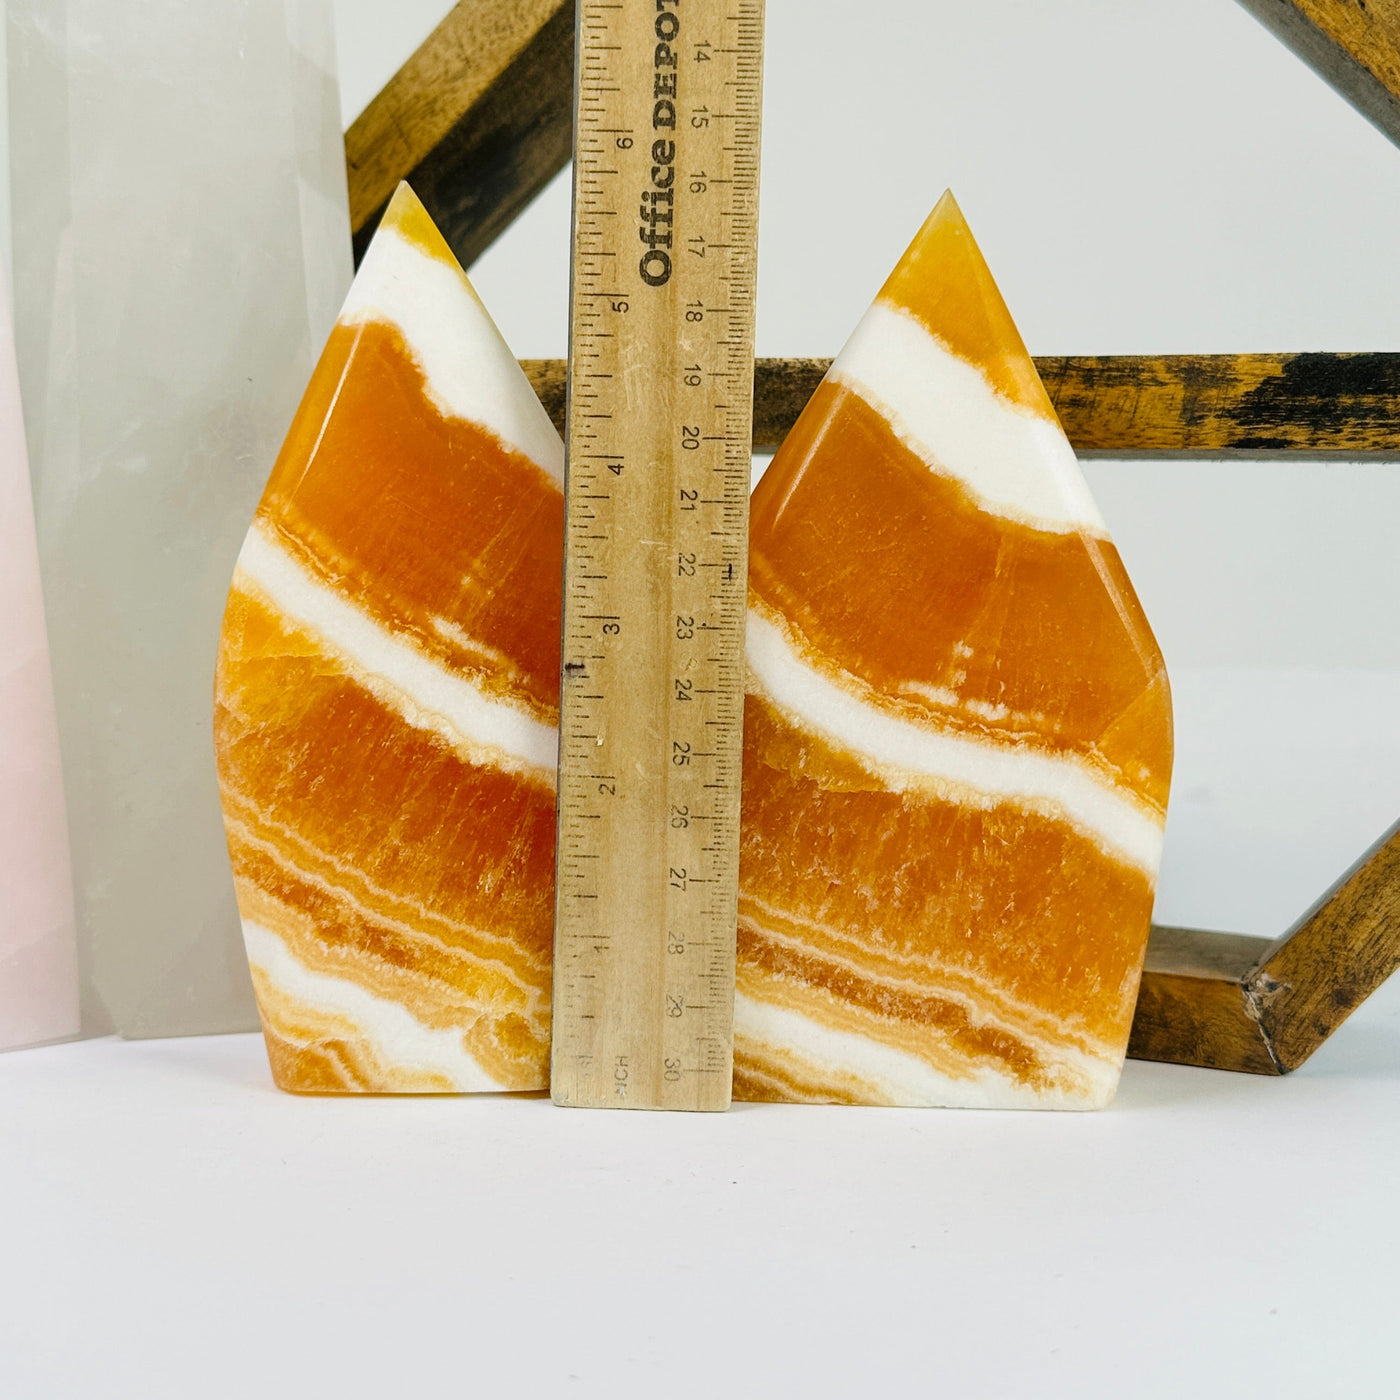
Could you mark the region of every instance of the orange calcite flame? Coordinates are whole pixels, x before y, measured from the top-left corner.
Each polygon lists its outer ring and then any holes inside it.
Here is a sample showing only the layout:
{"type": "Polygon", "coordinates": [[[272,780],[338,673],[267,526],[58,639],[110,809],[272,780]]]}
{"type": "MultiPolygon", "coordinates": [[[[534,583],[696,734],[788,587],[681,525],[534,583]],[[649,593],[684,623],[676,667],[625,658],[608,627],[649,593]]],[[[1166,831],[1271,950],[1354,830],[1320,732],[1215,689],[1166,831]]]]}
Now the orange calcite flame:
{"type": "MultiPolygon", "coordinates": [[[[1039,379],[956,204],[946,195],[880,293],[753,496],[736,1026],[735,1097],[875,1103],[1092,1107],[1111,1098],[1124,1055],[1148,931],[1171,768],[1170,698],[1161,655],[1039,379]]],[[[389,208],[298,413],[243,550],[229,600],[218,667],[216,737],[227,831],[253,976],[276,1081],[288,1090],[417,1092],[544,1088],[548,1059],[562,534],[562,444],[424,210],[403,186],[389,208]]]]}
{"type": "Polygon", "coordinates": [[[1149,927],[1172,759],[1170,696],[1160,653],[1036,372],[956,203],[944,195],[762,478],[753,498],[736,1035],[736,1097],[908,1104],[1093,1107],[1109,1101],[1121,1070],[1149,927]]]}
{"type": "Polygon", "coordinates": [[[275,1079],[285,1090],[402,1092],[540,1089],[547,1083],[562,539],[562,446],[523,375],[422,206],[403,185],[386,213],[300,407],[241,553],[224,620],[216,683],[216,745],[227,834],[252,973],[275,1079]]]}

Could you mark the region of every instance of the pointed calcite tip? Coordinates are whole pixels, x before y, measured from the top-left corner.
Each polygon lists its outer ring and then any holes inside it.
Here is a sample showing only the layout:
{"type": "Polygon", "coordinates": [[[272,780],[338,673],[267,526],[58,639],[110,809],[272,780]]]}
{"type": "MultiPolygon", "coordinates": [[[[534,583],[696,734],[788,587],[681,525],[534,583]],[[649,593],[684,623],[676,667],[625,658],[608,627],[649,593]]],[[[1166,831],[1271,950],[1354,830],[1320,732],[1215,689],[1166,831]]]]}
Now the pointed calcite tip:
{"type": "Polygon", "coordinates": [[[381,218],[380,229],[392,231],[413,244],[423,253],[459,271],[460,266],[446,241],[417,196],[406,181],[400,181],[381,218]]]}
{"type": "Polygon", "coordinates": [[[735,1097],[921,1105],[1093,1108],[1110,1100],[1122,1065],[1147,938],[1172,764],[1170,701],[1162,659],[1103,521],[976,243],[950,194],[939,202],[757,486],[752,508],[735,1057],[735,1097]]]}
{"type": "Polygon", "coordinates": [[[946,191],[883,286],[879,299],[912,315],[953,353],[981,369],[996,389],[1013,403],[1056,422],[1054,410],[973,235],[951,191],[946,191]]]}
{"type": "Polygon", "coordinates": [[[416,1092],[543,1088],[547,1077],[553,897],[554,807],[563,518],[562,444],[525,378],[422,206],[402,185],[377,232],[301,404],[242,549],[225,614],[216,679],[215,741],[226,830],[249,961],[275,1080],[300,1092],[416,1092]]]}

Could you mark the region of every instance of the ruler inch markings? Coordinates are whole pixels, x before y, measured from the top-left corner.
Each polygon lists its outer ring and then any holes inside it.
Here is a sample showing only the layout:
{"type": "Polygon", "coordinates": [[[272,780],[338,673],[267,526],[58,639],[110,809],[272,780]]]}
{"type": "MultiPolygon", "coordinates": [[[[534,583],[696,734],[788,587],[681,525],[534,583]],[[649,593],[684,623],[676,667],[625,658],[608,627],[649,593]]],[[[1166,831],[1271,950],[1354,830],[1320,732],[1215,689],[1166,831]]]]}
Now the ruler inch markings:
{"type": "Polygon", "coordinates": [[[567,419],[565,568],[551,1089],[555,1103],[572,1106],[722,1110],[730,1103],[747,569],[748,501],[764,0],[584,0],[578,11],[575,82],[574,222],[567,419]]]}

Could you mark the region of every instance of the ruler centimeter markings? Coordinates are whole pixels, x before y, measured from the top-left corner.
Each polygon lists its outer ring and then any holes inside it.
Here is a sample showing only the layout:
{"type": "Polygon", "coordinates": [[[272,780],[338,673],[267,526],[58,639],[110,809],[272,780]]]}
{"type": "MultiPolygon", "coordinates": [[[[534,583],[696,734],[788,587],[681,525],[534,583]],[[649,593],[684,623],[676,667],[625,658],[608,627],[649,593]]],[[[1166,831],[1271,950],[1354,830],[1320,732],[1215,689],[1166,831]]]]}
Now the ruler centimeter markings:
{"type": "Polygon", "coordinates": [[[730,1104],[742,727],[764,0],[579,0],[557,868],[551,1083],[555,1103],[575,1106],[722,1110],[730,1104]]]}

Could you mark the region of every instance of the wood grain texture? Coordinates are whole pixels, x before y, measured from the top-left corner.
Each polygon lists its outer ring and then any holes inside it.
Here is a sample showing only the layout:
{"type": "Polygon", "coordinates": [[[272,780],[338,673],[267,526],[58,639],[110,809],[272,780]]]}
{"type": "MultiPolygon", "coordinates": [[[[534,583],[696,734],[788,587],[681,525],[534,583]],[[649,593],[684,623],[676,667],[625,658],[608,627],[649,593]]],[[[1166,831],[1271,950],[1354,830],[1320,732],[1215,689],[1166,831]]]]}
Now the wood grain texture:
{"type": "MultiPolygon", "coordinates": [[[[1283,453],[1309,457],[1349,459],[1400,456],[1400,353],[1350,354],[1115,356],[1038,357],[1036,364],[1077,453],[1123,457],[1265,457],[1283,453]]],[[[764,359],[755,364],[754,450],[775,451],[831,363],[824,359],[764,359]]],[[[562,431],[566,385],[564,361],[535,360],[522,363],[549,413],[562,431]]]]}
{"type": "Polygon", "coordinates": [[[1264,957],[1245,983],[1252,1007],[1282,1073],[1299,1067],[1353,1010],[1400,966],[1400,827],[1397,823],[1264,957]]]}
{"type": "Polygon", "coordinates": [[[1282,938],[1274,942],[1237,935],[1154,927],[1129,1048],[1132,1057],[1271,1075],[1285,1074],[1303,1064],[1366,997],[1400,966],[1400,827],[1398,823],[1282,938]]]}
{"type": "Polygon", "coordinates": [[[349,128],[346,145],[352,228],[357,262],[399,180],[408,179],[464,266],[469,265],[569,160],[572,144],[572,89],[574,54],[574,7],[570,0],[461,0],[349,128]]]}
{"type": "Polygon", "coordinates": [[[1245,7],[1389,137],[1400,144],[1400,0],[1240,0],[1245,7]]]}
{"type": "Polygon", "coordinates": [[[1087,454],[1226,457],[1271,455],[1276,453],[1353,458],[1400,453],[1400,353],[1302,353],[1038,358],[1037,367],[1077,452],[1087,454]]]}
{"type": "Polygon", "coordinates": [[[1243,981],[1271,945],[1267,939],[1198,930],[1153,926],[1128,1052],[1130,1058],[1188,1064],[1263,1074],[1280,1073],[1257,1021],[1248,1014],[1243,981]]]}

